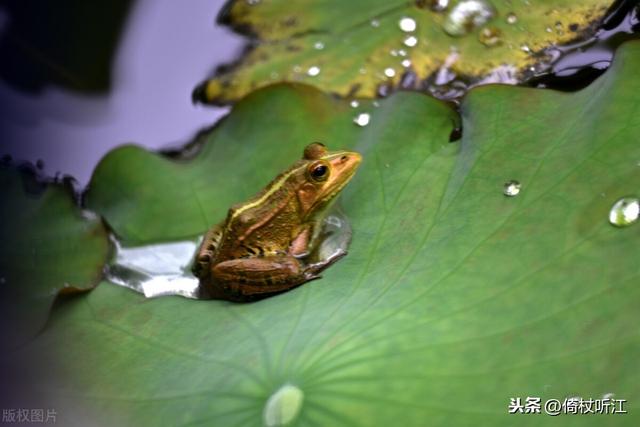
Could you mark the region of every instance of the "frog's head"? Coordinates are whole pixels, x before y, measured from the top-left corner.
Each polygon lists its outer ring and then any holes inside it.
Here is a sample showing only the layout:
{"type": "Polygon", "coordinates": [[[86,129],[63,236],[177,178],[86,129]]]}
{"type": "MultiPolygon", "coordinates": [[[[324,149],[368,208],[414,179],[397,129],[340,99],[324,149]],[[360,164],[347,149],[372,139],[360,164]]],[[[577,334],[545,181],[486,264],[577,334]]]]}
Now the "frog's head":
{"type": "Polygon", "coordinates": [[[354,175],[362,159],[359,153],[347,151],[328,151],[323,144],[316,142],[305,147],[302,161],[304,176],[297,192],[297,196],[305,216],[312,215],[321,211],[334,199],[354,175]]]}

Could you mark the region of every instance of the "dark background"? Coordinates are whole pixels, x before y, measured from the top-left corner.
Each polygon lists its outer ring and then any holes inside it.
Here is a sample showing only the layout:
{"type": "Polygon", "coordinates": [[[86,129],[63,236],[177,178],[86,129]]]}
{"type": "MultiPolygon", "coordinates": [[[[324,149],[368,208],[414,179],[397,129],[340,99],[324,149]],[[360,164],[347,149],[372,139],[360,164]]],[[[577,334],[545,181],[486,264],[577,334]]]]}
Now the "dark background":
{"type": "Polygon", "coordinates": [[[38,1],[34,0],[0,0],[0,156],[9,154],[16,162],[27,161],[43,165],[42,172],[48,176],[71,174],[83,185],[88,183],[92,170],[103,155],[117,145],[132,142],[150,148],[176,147],[188,142],[201,128],[212,125],[227,109],[191,104],[191,93],[195,85],[211,74],[217,65],[233,60],[240,53],[243,40],[230,31],[215,24],[215,19],[225,0],[190,0],[186,3],[173,0],[114,0],[106,2],[79,0],[38,1]]]}

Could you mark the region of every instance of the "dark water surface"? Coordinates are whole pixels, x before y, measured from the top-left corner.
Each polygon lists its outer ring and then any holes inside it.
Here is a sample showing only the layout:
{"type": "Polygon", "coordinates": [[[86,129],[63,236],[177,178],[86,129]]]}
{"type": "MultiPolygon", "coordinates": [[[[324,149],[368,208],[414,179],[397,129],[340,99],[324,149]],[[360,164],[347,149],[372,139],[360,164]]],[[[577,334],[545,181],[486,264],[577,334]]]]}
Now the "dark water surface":
{"type": "MultiPolygon", "coordinates": [[[[194,86],[218,64],[230,61],[239,54],[244,41],[227,29],[213,24],[225,0],[189,0],[188,4],[173,0],[132,0],[122,24],[122,31],[111,62],[111,87],[99,93],[65,88],[57,84],[47,84],[39,91],[28,91],[8,79],[0,79],[0,156],[7,154],[19,161],[44,161],[44,173],[52,176],[59,172],[72,175],[83,185],[87,183],[96,164],[105,153],[120,144],[131,142],[153,149],[175,146],[189,141],[198,130],[215,122],[227,109],[191,104],[191,93],[194,86]]],[[[12,17],[7,8],[0,2],[0,37],[6,36],[11,29],[12,17]]],[[[2,57],[3,68],[7,67],[7,57],[2,57]]],[[[88,19],[101,20],[100,15],[88,19]]],[[[38,60],[46,63],[46,56],[38,60]]]]}

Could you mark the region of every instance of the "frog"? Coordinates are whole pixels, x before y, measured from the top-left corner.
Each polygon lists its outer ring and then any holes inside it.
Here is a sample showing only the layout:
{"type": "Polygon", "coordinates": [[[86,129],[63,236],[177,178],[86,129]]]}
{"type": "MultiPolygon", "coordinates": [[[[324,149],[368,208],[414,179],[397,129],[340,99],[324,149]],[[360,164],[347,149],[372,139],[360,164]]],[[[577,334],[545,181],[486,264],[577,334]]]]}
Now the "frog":
{"type": "Polygon", "coordinates": [[[348,253],[343,248],[325,259],[310,261],[310,256],[322,241],[322,223],[336,198],[353,177],[362,160],[362,155],[353,151],[329,151],[325,145],[317,141],[305,146],[301,159],[279,174],[258,194],[245,202],[234,205],[229,209],[225,220],[211,227],[204,237],[196,255],[193,271],[200,281],[201,286],[211,298],[235,301],[253,301],[289,290],[306,282],[320,278],[321,272],[348,253]]]}

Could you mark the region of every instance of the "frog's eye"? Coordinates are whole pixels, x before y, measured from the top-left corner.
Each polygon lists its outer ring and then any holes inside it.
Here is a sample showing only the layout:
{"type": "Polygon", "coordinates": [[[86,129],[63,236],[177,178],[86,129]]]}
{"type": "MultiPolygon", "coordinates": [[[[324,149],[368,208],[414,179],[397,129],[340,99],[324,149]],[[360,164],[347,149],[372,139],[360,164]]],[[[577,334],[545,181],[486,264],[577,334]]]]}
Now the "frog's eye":
{"type": "Polygon", "coordinates": [[[311,179],[318,182],[323,181],[327,179],[329,175],[329,168],[325,161],[318,161],[320,162],[315,162],[310,165],[308,169],[308,174],[311,179]]]}

